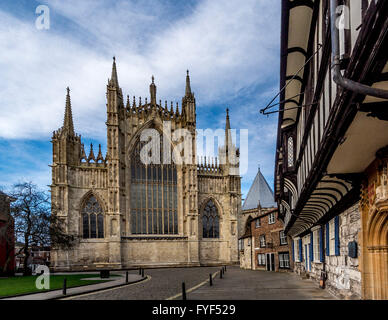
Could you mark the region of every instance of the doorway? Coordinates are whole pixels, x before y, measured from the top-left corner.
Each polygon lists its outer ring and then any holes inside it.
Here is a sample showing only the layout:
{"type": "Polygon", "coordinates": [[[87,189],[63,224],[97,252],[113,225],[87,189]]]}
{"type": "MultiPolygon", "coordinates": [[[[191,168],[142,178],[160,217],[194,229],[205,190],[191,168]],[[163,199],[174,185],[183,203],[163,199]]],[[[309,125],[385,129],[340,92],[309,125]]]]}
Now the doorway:
{"type": "Polygon", "coordinates": [[[275,271],[275,258],[274,253],[267,253],[266,256],[266,270],[269,271],[275,271]]]}

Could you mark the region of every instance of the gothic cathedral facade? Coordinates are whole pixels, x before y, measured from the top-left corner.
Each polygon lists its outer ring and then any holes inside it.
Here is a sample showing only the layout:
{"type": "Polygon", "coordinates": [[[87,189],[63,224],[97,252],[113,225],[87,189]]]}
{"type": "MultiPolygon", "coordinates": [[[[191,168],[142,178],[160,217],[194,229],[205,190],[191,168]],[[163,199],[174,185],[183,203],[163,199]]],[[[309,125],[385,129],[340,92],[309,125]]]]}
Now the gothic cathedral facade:
{"type": "Polygon", "coordinates": [[[52,199],[52,213],[58,217],[68,233],[76,236],[75,244],[69,249],[55,248],[52,253],[52,269],[57,270],[89,270],[103,268],[190,266],[230,264],[238,263],[238,223],[241,204],[241,181],[238,168],[239,152],[231,140],[229,116],[227,112],[224,146],[219,148],[219,161],[197,161],[196,138],[196,102],[190,86],[190,78],[187,72],[185,93],[180,110],[177,103],[175,112],[172,103],[170,109],[156,100],[156,88],[153,77],[150,87],[150,101],[142,103],[140,98],[138,103],[128,101],[125,106],[122,91],[119,86],[115,60],[114,58],[111,77],[107,86],[107,152],[104,158],[100,146],[96,157],[91,144],[88,157],[80,136],[74,132],[69,89],[67,93],[65,115],[63,126],[52,134],[53,155],[51,195],[52,199]],[[160,133],[159,148],[145,153],[147,142],[142,136],[147,128],[160,133]],[[142,157],[152,153],[159,158],[167,158],[173,161],[145,162],[142,157]],[[166,134],[166,128],[173,132],[185,132],[181,139],[173,139],[174,135],[166,134]],[[182,139],[186,142],[183,151],[178,147],[182,139]]]}

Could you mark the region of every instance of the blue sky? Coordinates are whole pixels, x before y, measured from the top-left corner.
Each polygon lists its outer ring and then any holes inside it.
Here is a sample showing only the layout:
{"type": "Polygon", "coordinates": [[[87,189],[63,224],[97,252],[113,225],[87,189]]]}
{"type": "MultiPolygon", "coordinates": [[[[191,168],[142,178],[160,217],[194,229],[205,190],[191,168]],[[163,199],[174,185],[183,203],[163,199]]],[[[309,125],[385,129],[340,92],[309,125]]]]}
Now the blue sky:
{"type": "Polygon", "coordinates": [[[90,142],[106,149],[106,84],[111,71],[112,56],[116,56],[119,80],[124,95],[148,97],[151,75],[155,75],[155,82],[158,88],[157,99],[180,102],[184,92],[186,69],[190,70],[192,89],[195,93],[197,104],[197,127],[217,129],[225,127],[225,109],[229,107],[232,128],[249,130],[248,172],[243,175],[242,186],[243,198],[247,193],[259,166],[273,188],[274,157],[277,125],[277,116],[263,117],[258,111],[277,93],[279,79],[280,1],[256,0],[201,0],[197,1],[147,0],[128,1],[90,0],[49,0],[45,1],[23,0],[2,0],[0,6],[0,71],[0,186],[6,187],[18,181],[32,181],[44,188],[51,183],[51,172],[49,166],[52,160],[50,139],[53,131],[62,126],[65,101],[66,87],[70,85],[75,129],[81,135],[87,149],[90,142]],[[35,10],[42,3],[50,8],[50,30],[38,30],[35,26],[36,15],[35,10]]]}

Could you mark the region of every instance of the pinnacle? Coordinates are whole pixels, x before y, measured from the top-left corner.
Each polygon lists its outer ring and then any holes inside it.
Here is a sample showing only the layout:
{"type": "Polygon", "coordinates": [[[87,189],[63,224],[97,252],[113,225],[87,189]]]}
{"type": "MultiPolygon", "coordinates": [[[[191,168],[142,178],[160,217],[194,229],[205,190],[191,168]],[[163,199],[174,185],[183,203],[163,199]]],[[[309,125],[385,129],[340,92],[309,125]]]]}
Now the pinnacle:
{"type": "Polygon", "coordinates": [[[114,87],[119,88],[118,78],[117,73],[116,61],[115,57],[113,57],[113,61],[112,70],[111,78],[109,82],[110,85],[114,87]]]}
{"type": "Polygon", "coordinates": [[[76,134],[74,132],[74,127],[72,115],[71,101],[70,96],[70,89],[68,86],[67,89],[66,102],[64,120],[63,124],[63,128],[68,134],[72,135],[76,134]]]}

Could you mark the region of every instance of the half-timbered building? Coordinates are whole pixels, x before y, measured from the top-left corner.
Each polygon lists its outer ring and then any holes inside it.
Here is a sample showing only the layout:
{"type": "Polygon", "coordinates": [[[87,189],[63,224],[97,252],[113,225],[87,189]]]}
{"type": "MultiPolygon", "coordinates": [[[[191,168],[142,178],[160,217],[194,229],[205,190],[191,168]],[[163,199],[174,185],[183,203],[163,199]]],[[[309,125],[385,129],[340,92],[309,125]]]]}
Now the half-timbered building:
{"type": "Polygon", "coordinates": [[[280,93],[279,117],[275,172],[275,197],[285,224],[285,233],[293,238],[292,248],[296,272],[305,274],[320,281],[321,286],[325,286],[345,297],[361,297],[367,299],[388,299],[388,201],[387,178],[388,154],[388,54],[388,1],[348,0],[282,0],[282,11],[280,93]]]}

